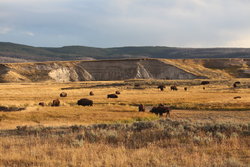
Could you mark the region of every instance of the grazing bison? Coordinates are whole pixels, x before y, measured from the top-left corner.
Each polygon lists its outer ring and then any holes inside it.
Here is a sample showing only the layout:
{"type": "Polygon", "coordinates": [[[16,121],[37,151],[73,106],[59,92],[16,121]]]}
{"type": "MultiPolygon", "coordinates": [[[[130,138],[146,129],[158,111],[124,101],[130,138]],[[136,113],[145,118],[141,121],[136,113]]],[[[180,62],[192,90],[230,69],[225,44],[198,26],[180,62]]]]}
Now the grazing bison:
{"type": "Polygon", "coordinates": [[[179,89],[175,86],[177,85],[174,85],[170,87],[170,90],[177,91],[179,89]]]}
{"type": "Polygon", "coordinates": [[[187,87],[184,87],[184,90],[187,91],[187,87]]]}
{"type": "Polygon", "coordinates": [[[108,93],[107,98],[117,98],[119,97],[115,94],[109,94],[108,93]]]}
{"type": "Polygon", "coordinates": [[[233,86],[234,88],[238,87],[241,83],[239,81],[235,81],[237,82],[234,82],[233,86]]]}
{"type": "Polygon", "coordinates": [[[78,106],[79,105],[84,106],[93,106],[93,101],[89,99],[85,98],[83,98],[77,101],[78,106]]]}
{"type": "Polygon", "coordinates": [[[165,105],[159,104],[158,107],[153,107],[150,111],[150,112],[155,114],[161,116],[165,113],[166,113],[166,116],[170,116],[170,108],[168,107],[163,106],[165,105]]]}
{"type": "Polygon", "coordinates": [[[43,102],[39,102],[39,104],[37,105],[44,106],[45,106],[45,103],[43,102]]]}
{"type": "Polygon", "coordinates": [[[59,99],[55,99],[55,101],[54,99],[51,106],[60,106],[60,100],[59,99]]]}
{"type": "Polygon", "coordinates": [[[234,99],[240,99],[242,97],[240,96],[235,96],[234,99]]]}
{"type": "Polygon", "coordinates": [[[139,112],[144,112],[145,110],[145,108],[143,104],[139,104],[138,108],[139,112]]]}
{"type": "Polygon", "coordinates": [[[209,81],[203,81],[202,80],[201,85],[206,85],[210,83],[209,81]]]}
{"type": "Polygon", "coordinates": [[[89,93],[90,96],[93,96],[94,94],[91,90],[89,93]]]}
{"type": "Polygon", "coordinates": [[[160,86],[156,87],[162,91],[164,91],[164,88],[166,88],[165,85],[158,85],[160,86]]]}
{"type": "Polygon", "coordinates": [[[120,91],[116,91],[115,94],[120,94],[120,91]]]}
{"type": "Polygon", "coordinates": [[[61,94],[60,92],[60,97],[67,97],[67,93],[66,92],[62,92],[61,94]]]}

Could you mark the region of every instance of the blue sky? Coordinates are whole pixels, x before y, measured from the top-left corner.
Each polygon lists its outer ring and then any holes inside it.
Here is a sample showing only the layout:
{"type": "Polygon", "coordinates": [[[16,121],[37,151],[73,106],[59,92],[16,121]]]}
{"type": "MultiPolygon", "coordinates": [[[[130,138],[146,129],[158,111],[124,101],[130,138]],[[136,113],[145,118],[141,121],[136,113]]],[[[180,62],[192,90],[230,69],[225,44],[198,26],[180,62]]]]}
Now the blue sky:
{"type": "Polygon", "coordinates": [[[25,44],[35,46],[42,46],[55,47],[69,45],[78,45],[100,47],[141,46],[162,46],[185,47],[250,47],[250,0],[0,0],[0,41],[5,42],[11,42],[25,44]]]}

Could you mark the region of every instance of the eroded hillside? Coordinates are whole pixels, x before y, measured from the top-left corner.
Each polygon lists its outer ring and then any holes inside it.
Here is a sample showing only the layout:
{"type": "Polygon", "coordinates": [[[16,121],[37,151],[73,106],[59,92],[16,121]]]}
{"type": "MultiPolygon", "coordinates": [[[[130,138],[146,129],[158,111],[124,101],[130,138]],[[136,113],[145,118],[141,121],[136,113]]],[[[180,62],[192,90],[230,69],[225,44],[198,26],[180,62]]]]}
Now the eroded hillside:
{"type": "Polygon", "coordinates": [[[115,80],[138,79],[199,79],[206,78],[217,79],[237,77],[241,77],[245,78],[250,76],[250,70],[248,66],[250,63],[250,59],[174,59],[126,59],[122,60],[109,60],[87,61],[49,62],[31,63],[18,63],[0,64],[0,78],[1,82],[43,82],[50,81],[61,82],[80,81],[103,80],[115,80]]]}

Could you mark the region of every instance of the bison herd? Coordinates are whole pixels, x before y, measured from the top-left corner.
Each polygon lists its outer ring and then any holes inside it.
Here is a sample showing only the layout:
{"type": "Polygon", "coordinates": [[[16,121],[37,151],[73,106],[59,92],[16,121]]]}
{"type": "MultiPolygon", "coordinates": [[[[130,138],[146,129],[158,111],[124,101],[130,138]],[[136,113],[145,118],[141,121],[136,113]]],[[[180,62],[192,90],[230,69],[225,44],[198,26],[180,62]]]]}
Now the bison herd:
{"type": "MultiPolygon", "coordinates": [[[[166,114],[166,116],[170,116],[170,111],[171,111],[170,107],[166,106],[162,104],[160,104],[157,106],[152,107],[149,111],[151,113],[153,113],[159,116],[161,116],[164,114],[166,114]]],[[[80,106],[93,106],[93,100],[91,100],[87,98],[82,98],[78,100],[76,104],[80,106]]],[[[118,94],[119,95],[122,93],[119,91],[115,91],[114,93],[108,94],[107,93],[107,98],[118,98],[118,94]]],[[[57,99],[53,100],[49,105],[54,107],[59,106],[60,106],[60,101],[57,97],[57,99]]],[[[139,104],[138,107],[138,111],[141,112],[145,112],[146,110],[145,106],[143,104],[139,104]]],[[[238,81],[233,83],[233,88],[235,88],[239,87],[241,83],[238,81]]],[[[171,85],[170,88],[171,91],[177,91],[178,89],[176,85],[171,85]]],[[[68,95],[66,92],[61,92],[59,96],[64,98],[65,97],[69,96],[68,95]]],[[[160,86],[156,87],[162,91],[167,87],[164,85],[158,85],[160,86]]],[[[206,85],[211,83],[208,81],[203,81],[199,84],[202,85],[206,85]]],[[[95,95],[93,91],[89,91],[89,96],[93,96],[95,95]]],[[[38,105],[43,106],[47,105],[43,102],[39,102],[38,105]]],[[[242,97],[238,96],[235,96],[234,99],[239,99],[242,97]]],[[[186,87],[184,87],[184,91],[186,91],[189,89],[186,87]]],[[[202,88],[205,90],[205,87],[202,88]]]]}
{"type": "MultiPolygon", "coordinates": [[[[170,116],[170,108],[163,105],[164,104],[160,104],[156,107],[154,107],[148,112],[161,116],[165,113],[166,113],[166,116],[170,116]]],[[[93,106],[93,100],[91,100],[87,98],[81,98],[83,99],[79,99],[76,104],[80,106],[93,106]]],[[[50,103],[50,107],[51,106],[55,107],[60,106],[61,103],[59,99],[58,98],[54,100],[50,103]]],[[[113,94],[109,94],[108,93],[107,98],[118,98],[118,95],[122,94],[119,92],[121,91],[115,91],[115,93],[113,94]]],[[[145,112],[146,110],[144,105],[143,104],[139,104],[138,107],[138,111],[141,112],[145,112]]],[[[59,96],[62,97],[67,97],[68,94],[65,92],[61,92],[59,96]]],[[[47,105],[44,103],[46,102],[39,102],[38,105],[43,106],[47,105]]],[[[89,94],[90,96],[94,96],[94,95],[93,91],[90,91],[89,94]]],[[[164,89],[165,87],[165,86],[161,86],[157,88],[164,89]]]]}
{"type": "MultiPolygon", "coordinates": [[[[84,106],[93,106],[93,101],[89,99],[85,98],[83,98],[77,101],[77,105],[84,106]]],[[[115,91],[115,93],[113,94],[109,94],[108,93],[107,98],[118,98],[118,95],[121,94],[120,91],[115,91]]],[[[50,103],[50,106],[60,106],[60,101],[58,98],[54,100],[50,103]]],[[[67,97],[67,93],[65,92],[61,92],[59,96],[62,97],[67,97]]],[[[46,105],[45,102],[39,102],[38,105],[40,106],[44,106],[46,105]]],[[[89,94],[90,96],[94,96],[94,92],[92,91],[90,91],[89,94]]]]}

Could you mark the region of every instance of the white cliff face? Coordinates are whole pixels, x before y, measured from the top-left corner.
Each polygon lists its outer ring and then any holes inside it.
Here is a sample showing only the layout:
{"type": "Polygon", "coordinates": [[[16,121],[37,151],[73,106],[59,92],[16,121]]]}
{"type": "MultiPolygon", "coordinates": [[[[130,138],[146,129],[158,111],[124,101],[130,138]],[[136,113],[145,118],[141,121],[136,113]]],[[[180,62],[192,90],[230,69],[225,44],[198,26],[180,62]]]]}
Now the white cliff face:
{"type": "Polygon", "coordinates": [[[80,66],[76,66],[75,71],[77,75],[78,80],[81,81],[91,81],[96,79],[87,71],[82,67],[80,66]]]}
{"type": "Polygon", "coordinates": [[[142,79],[148,79],[153,78],[151,74],[146,70],[142,64],[138,63],[137,62],[138,67],[137,65],[137,72],[135,78],[142,79]]]}
{"type": "Polygon", "coordinates": [[[70,68],[60,67],[62,68],[55,69],[50,71],[48,74],[51,78],[57,82],[69,82],[71,79],[73,75],[73,79],[74,77],[75,81],[78,81],[78,76],[75,72],[75,71],[68,69],[70,68]]]}

